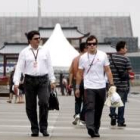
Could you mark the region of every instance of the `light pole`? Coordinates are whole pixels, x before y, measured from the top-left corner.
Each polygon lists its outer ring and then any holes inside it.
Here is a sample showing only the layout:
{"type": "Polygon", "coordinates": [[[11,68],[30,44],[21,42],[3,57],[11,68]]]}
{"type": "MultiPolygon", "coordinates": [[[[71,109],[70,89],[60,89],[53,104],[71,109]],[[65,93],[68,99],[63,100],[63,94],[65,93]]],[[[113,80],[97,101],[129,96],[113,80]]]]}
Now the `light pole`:
{"type": "Polygon", "coordinates": [[[41,0],[38,0],[38,27],[41,27],[42,25],[41,12],[41,0]]]}

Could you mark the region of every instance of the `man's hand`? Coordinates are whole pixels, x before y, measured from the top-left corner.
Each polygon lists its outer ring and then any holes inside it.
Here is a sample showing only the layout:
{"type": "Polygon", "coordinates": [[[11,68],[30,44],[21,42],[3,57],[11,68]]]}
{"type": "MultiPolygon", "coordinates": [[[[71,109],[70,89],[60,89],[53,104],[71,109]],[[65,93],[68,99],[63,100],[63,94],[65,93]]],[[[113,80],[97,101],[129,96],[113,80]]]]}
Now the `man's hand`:
{"type": "Polygon", "coordinates": [[[116,86],[110,86],[109,90],[108,91],[108,95],[111,96],[113,95],[114,92],[115,94],[116,90],[116,86]]]}
{"type": "Polygon", "coordinates": [[[72,88],[72,85],[70,84],[67,86],[70,88],[72,88]]]}
{"type": "Polygon", "coordinates": [[[67,87],[68,89],[72,89],[72,85],[68,85],[67,87]]]}
{"type": "Polygon", "coordinates": [[[51,85],[51,89],[54,89],[56,86],[56,84],[54,83],[49,84],[51,85]]]}
{"type": "Polygon", "coordinates": [[[18,94],[19,86],[19,85],[14,85],[14,92],[17,96],[19,93],[18,94]]]}
{"type": "Polygon", "coordinates": [[[75,95],[78,99],[80,96],[80,90],[78,89],[76,89],[75,94],[75,95]]]}

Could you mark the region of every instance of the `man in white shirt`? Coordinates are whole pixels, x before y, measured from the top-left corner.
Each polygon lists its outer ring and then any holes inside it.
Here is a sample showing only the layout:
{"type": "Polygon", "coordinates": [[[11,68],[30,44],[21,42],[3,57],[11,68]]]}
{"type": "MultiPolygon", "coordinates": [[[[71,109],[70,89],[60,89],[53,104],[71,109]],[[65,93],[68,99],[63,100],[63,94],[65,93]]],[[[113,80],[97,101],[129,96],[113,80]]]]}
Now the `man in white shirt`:
{"type": "Polygon", "coordinates": [[[79,87],[82,77],[84,80],[84,85],[85,93],[84,91],[85,105],[85,120],[88,133],[91,137],[100,137],[99,133],[100,123],[102,112],[106,95],[106,85],[105,72],[107,76],[110,84],[111,85],[113,85],[113,79],[111,71],[109,65],[109,61],[107,56],[106,53],[103,52],[99,50],[97,50],[97,45],[98,41],[96,37],[92,35],[87,38],[86,42],[88,49],[87,53],[84,53],[80,58],[79,62],[79,66],[76,78],[76,89],[75,93],[78,98],[80,96],[79,87]]]}
{"type": "Polygon", "coordinates": [[[44,49],[43,47],[39,46],[40,42],[40,35],[38,31],[30,31],[27,35],[29,46],[22,50],[19,56],[16,68],[14,75],[14,89],[16,92],[19,86],[19,85],[21,74],[22,73],[26,74],[25,75],[25,79],[24,84],[25,88],[26,108],[26,112],[31,124],[32,137],[36,137],[39,136],[39,130],[43,135],[44,136],[49,136],[48,131],[47,133],[48,121],[48,102],[50,94],[48,90],[49,80],[51,83],[51,88],[55,88],[55,78],[53,68],[51,62],[50,54],[49,54],[48,50],[44,49]],[[38,125],[37,112],[37,97],[38,95],[39,113],[39,123],[38,125]]]}

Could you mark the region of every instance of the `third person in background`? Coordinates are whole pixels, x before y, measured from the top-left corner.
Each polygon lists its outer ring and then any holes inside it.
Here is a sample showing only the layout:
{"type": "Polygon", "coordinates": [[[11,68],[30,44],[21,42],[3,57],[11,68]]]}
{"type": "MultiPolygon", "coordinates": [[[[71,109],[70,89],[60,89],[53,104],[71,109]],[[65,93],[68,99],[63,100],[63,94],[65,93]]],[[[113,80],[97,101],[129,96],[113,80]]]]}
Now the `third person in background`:
{"type": "MultiPolygon", "coordinates": [[[[74,121],[72,123],[75,125],[77,125],[77,122],[80,120],[79,124],[83,125],[81,124],[83,124],[85,120],[84,105],[84,92],[83,79],[80,84],[80,96],[78,97],[75,96],[75,112],[74,117],[74,121]]],[[[74,95],[76,94],[75,93],[76,87],[75,89],[76,81],[76,75],[78,70],[79,60],[80,56],[84,54],[86,51],[87,53],[87,50],[86,43],[84,42],[80,44],[80,55],[74,58],[71,65],[69,72],[69,87],[72,87],[73,86],[74,91],[74,95]]]]}
{"type": "Polygon", "coordinates": [[[129,77],[129,73],[132,73],[132,67],[129,59],[125,55],[127,51],[127,46],[125,41],[121,41],[117,43],[116,48],[117,53],[115,54],[110,55],[110,65],[113,74],[114,82],[115,86],[117,87],[117,91],[121,98],[123,102],[124,106],[118,108],[118,112],[116,115],[116,109],[115,107],[111,107],[109,116],[111,117],[111,126],[116,125],[116,121],[117,119],[118,126],[121,127],[126,127],[124,115],[125,107],[125,103],[127,99],[127,95],[129,90],[129,81],[131,77],[129,77]]]}

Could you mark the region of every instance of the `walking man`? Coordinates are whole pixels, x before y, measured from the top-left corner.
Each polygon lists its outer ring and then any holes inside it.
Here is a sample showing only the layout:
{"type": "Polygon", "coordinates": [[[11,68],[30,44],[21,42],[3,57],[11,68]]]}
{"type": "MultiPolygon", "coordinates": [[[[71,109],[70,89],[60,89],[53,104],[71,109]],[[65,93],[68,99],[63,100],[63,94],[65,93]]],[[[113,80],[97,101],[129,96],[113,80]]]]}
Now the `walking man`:
{"type": "Polygon", "coordinates": [[[103,52],[99,50],[97,50],[97,45],[98,41],[96,37],[92,35],[87,38],[86,43],[88,47],[88,49],[87,53],[83,54],[80,58],[79,62],[79,66],[76,78],[76,91],[75,93],[78,98],[80,96],[80,92],[79,89],[82,78],[83,78],[84,82],[85,95],[85,120],[88,133],[91,137],[100,137],[99,131],[102,112],[106,95],[106,85],[105,72],[107,76],[110,84],[111,85],[113,85],[113,79],[111,71],[109,65],[109,61],[107,56],[106,53],[103,52]]]}
{"type": "MultiPolygon", "coordinates": [[[[77,122],[80,120],[79,124],[83,125],[81,124],[83,124],[85,120],[84,101],[84,90],[83,79],[80,84],[80,89],[79,87],[80,92],[80,96],[78,97],[75,96],[75,107],[74,121],[72,123],[75,125],[77,125],[77,122]]],[[[78,69],[79,60],[81,55],[83,55],[86,51],[87,53],[87,50],[86,43],[84,42],[80,44],[80,54],[76,57],[73,59],[71,66],[69,70],[69,86],[72,87],[73,85],[74,91],[74,96],[75,94],[75,93],[76,87],[75,89],[76,83],[76,76],[78,69]]]]}
{"type": "Polygon", "coordinates": [[[49,136],[49,135],[47,131],[48,125],[48,102],[50,94],[48,90],[48,85],[50,80],[51,84],[51,88],[55,88],[55,78],[50,56],[49,52],[39,45],[40,41],[40,35],[38,31],[30,31],[27,35],[29,46],[22,50],[19,56],[14,76],[14,88],[15,92],[18,89],[21,75],[21,73],[25,73],[25,78],[24,82],[25,90],[26,108],[26,112],[31,124],[32,137],[36,137],[39,136],[39,130],[43,135],[44,136],[49,136]],[[39,123],[38,125],[37,110],[37,97],[38,95],[39,115],[39,123]]]}
{"type": "Polygon", "coordinates": [[[124,55],[126,54],[127,50],[126,42],[125,41],[121,41],[117,43],[116,48],[117,53],[110,56],[110,65],[112,72],[114,81],[114,85],[117,87],[117,91],[121,98],[123,102],[124,106],[118,108],[118,112],[116,115],[116,109],[115,107],[111,107],[109,116],[111,117],[111,126],[116,125],[116,119],[119,127],[126,127],[124,115],[125,105],[125,103],[127,99],[127,95],[129,90],[128,91],[129,85],[128,87],[129,81],[129,73],[133,72],[132,71],[132,67],[129,59],[125,56],[124,55]]]}

